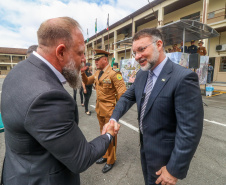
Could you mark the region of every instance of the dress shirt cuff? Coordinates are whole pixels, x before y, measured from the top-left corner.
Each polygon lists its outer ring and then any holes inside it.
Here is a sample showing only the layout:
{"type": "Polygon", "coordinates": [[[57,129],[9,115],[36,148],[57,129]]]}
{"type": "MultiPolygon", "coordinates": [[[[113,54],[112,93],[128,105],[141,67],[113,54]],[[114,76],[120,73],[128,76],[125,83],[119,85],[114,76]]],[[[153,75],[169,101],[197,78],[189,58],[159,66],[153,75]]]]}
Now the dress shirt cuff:
{"type": "Polygon", "coordinates": [[[113,137],[110,133],[106,133],[106,135],[108,136],[110,143],[112,141],[113,137]]]}
{"type": "Polygon", "coordinates": [[[110,118],[109,122],[112,120],[116,122],[119,122],[114,119],[115,118],[110,118]]]}

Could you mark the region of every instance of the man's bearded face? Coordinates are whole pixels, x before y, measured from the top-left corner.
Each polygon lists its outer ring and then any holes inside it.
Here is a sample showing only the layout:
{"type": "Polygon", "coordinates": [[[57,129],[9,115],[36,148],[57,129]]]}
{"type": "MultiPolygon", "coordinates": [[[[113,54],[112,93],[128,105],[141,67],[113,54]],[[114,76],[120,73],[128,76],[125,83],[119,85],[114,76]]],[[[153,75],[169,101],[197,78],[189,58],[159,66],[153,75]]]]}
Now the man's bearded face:
{"type": "MultiPolygon", "coordinates": [[[[69,84],[71,88],[72,87],[74,89],[80,88],[82,83],[80,82],[82,82],[81,78],[81,74],[80,69],[82,67],[81,65],[79,69],[76,69],[75,62],[75,61],[72,57],[69,62],[64,66],[62,70],[62,74],[65,78],[69,84]]],[[[84,63],[81,64],[84,65],[84,63]]]]}

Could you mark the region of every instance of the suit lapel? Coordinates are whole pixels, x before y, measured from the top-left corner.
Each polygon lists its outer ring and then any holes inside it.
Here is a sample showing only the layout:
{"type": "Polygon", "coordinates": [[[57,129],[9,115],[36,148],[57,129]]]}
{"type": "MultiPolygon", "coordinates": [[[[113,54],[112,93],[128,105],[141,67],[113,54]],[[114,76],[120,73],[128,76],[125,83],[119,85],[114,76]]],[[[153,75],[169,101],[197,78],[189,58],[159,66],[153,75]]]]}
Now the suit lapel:
{"type": "Polygon", "coordinates": [[[161,72],[157,79],[157,80],[153,88],[150,96],[145,110],[144,116],[144,118],[151,107],[152,107],[153,103],[157,97],[158,95],[161,91],[170,78],[171,77],[172,67],[172,62],[168,59],[161,72]]]}
{"type": "Polygon", "coordinates": [[[141,107],[141,102],[143,93],[146,83],[148,75],[148,71],[141,71],[142,74],[140,76],[142,77],[136,79],[139,79],[136,83],[137,88],[136,86],[137,92],[135,93],[137,93],[136,97],[138,97],[137,100],[137,107],[139,108],[138,112],[140,113],[141,107]]]}

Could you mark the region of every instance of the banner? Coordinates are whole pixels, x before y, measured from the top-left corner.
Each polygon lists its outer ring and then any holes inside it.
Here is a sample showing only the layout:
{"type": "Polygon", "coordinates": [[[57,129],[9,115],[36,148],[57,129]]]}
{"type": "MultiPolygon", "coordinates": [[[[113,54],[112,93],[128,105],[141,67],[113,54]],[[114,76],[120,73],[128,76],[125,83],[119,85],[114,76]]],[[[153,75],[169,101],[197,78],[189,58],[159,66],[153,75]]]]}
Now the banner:
{"type": "Polygon", "coordinates": [[[97,33],[97,19],[96,17],[95,26],[95,33],[97,33]]]}
{"type": "MultiPolygon", "coordinates": [[[[202,85],[207,83],[208,66],[209,60],[209,56],[200,56],[200,66],[197,70],[196,68],[196,73],[198,74],[199,80],[199,84],[202,85]]],[[[180,65],[186,68],[189,68],[189,55],[191,54],[179,52],[175,52],[173,53],[168,53],[166,54],[170,59],[172,61],[175,63],[180,65]]]]}
{"type": "Polygon", "coordinates": [[[196,72],[199,78],[199,84],[202,85],[207,83],[208,66],[209,60],[209,56],[200,56],[200,68],[197,69],[196,72]]]}
{"type": "Polygon", "coordinates": [[[139,63],[133,58],[129,59],[125,59],[120,61],[120,71],[122,74],[122,76],[125,82],[128,83],[133,83],[136,77],[136,73],[139,71],[140,67],[139,63]]]}
{"type": "MultiPolygon", "coordinates": [[[[140,66],[138,62],[133,58],[129,59],[125,59],[120,61],[120,71],[124,80],[126,83],[127,84],[133,83],[136,77],[136,73],[140,70],[140,66]]],[[[207,82],[208,65],[209,61],[209,56],[200,56],[200,68],[196,69],[196,72],[198,76],[199,80],[199,84],[206,84],[207,82]]],[[[189,68],[189,56],[190,54],[178,52],[173,52],[175,53],[166,53],[167,57],[169,57],[171,61],[186,68],[189,68]]]]}

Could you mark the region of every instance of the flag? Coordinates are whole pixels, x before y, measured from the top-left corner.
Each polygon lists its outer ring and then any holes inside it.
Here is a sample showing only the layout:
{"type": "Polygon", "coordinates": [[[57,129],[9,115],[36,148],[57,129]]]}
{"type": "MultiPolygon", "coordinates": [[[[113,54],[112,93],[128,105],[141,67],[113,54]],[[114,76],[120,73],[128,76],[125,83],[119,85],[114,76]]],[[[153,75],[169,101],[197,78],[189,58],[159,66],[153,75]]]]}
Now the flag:
{"type": "Polygon", "coordinates": [[[96,17],[95,28],[95,33],[97,33],[97,19],[96,17]]]}
{"type": "Polygon", "coordinates": [[[107,21],[107,25],[106,29],[109,30],[109,13],[108,15],[107,21]]]}
{"type": "Polygon", "coordinates": [[[87,44],[89,42],[89,38],[88,27],[87,30],[87,44]]]}
{"type": "Polygon", "coordinates": [[[114,57],[112,58],[111,67],[113,67],[113,65],[115,62],[115,58],[114,57]]]}

